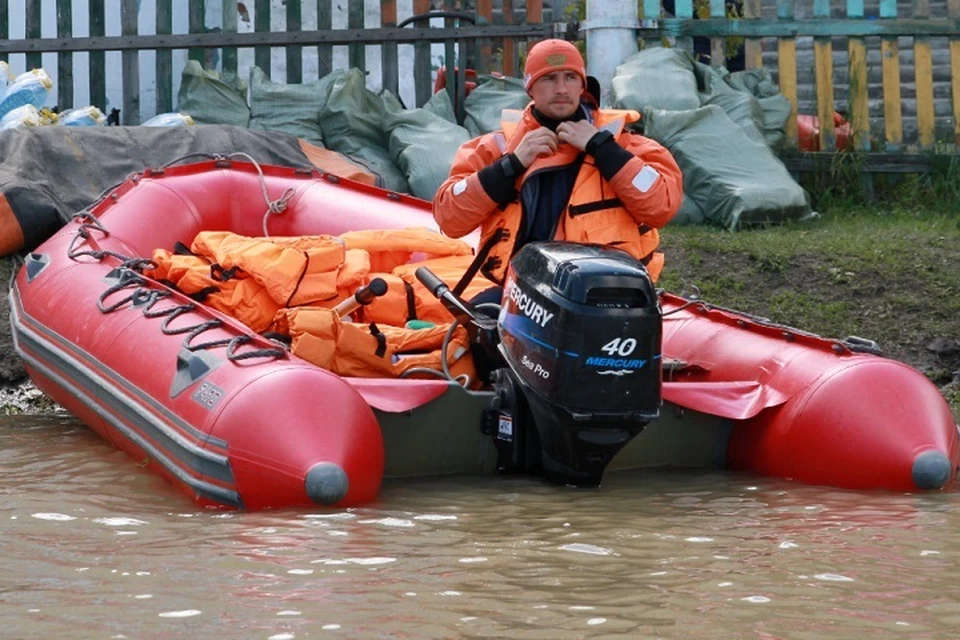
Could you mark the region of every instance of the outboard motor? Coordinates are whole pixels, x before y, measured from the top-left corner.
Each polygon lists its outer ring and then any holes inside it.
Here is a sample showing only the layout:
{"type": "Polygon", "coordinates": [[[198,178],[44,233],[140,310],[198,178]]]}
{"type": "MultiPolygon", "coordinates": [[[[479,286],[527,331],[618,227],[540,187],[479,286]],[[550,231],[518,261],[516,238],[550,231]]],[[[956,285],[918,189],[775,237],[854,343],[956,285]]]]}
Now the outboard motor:
{"type": "Polygon", "coordinates": [[[662,319],[657,294],[644,266],[625,252],[600,246],[569,243],[528,243],[514,256],[507,273],[499,317],[496,322],[453,294],[446,285],[426,268],[417,269],[417,276],[462,323],[471,323],[475,344],[493,346],[496,363],[490,378],[496,399],[484,417],[484,430],[493,436],[498,450],[498,467],[505,471],[541,472],[549,481],[580,486],[598,486],[606,467],[616,454],[652,420],[658,417],[661,404],[661,353],[662,319]]]}
{"type": "Polygon", "coordinates": [[[529,464],[532,437],[505,426],[525,425],[525,412],[532,418],[542,455],[542,472],[548,480],[575,485],[598,485],[610,460],[651,421],[658,417],[661,404],[661,352],[662,320],[656,291],[643,265],[621,250],[569,243],[530,243],[514,256],[507,274],[498,326],[500,350],[509,368],[496,372],[494,386],[500,400],[496,437],[502,461],[529,464]]]}

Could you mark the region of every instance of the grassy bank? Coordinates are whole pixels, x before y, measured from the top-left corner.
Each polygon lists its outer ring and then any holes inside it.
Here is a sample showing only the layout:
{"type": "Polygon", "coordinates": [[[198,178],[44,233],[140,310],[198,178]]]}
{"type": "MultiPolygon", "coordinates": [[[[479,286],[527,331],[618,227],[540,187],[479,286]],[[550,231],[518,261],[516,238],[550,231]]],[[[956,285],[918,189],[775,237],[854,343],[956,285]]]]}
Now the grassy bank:
{"type": "Polygon", "coordinates": [[[731,233],[704,227],[667,227],[662,236],[668,263],[660,284],[673,292],[691,292],[696,286],[705,300],[751,313],[829,337],[859,336],[877,341],[887,356],[912,364],[940,387],[950,403],[956,418],[960,420],[960,198],[959,180],[936,180],[913,178],[880,192],[884,203],[868,204],[857,197],[856,189],[818,189],[814,203],[820,217],[810,222],[731,233]]]}

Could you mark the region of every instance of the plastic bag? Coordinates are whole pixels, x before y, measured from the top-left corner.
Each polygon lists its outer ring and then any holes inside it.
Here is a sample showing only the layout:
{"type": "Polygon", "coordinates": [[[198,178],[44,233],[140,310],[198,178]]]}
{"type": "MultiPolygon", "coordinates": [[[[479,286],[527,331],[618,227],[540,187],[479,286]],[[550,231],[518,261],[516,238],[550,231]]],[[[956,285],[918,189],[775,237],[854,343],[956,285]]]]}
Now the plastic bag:
{"type": "Polygon", "coordinates": [[[59,115],[58,124],[62,126],[71,126],[75,127],[82,126],[101,126],[105,124],[106,118],[102,112],[95,106],[86,106],[65,111],[59,115]]]}
{"type": "Polygon", "coordinates": [[[10,83],[12,82],[13,78],[10,73],[9,66],[6,61],[0,60],[0,100],[2,100],[10,83]]]}
{"type": "Polygon", "coordinates": [[[159,114],[142,123],[141,126],[154,127],[191,126],[196,124],[191,116],[183,113],[166,113],[159,114]]]}
{"type": "Polygon", "coordinates": [[[8,87],[0,103],[0,119],[16,108],[29,104],[39,109],[45,104],[53,85],[52,81],[46,72],[42,69],[36,69],[19,75],[8,87]]]}
{"type": "Polygon", "coordinates": [[[25,126],[42,126],[43,123],[38,109],[30,103],[16,108],[6,113],[0,120],[0,129],[4,130],[17,128],[25,126]]]}

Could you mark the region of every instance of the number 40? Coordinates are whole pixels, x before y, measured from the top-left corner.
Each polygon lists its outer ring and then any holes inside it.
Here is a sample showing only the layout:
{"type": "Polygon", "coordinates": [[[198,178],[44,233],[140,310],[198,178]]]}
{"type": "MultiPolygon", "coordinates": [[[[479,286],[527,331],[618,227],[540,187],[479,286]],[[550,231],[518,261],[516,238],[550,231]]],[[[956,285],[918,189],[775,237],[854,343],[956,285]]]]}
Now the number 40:
{"type": "Polygon", "coordinates": [[[610,355],[618,355],[622,357],[626,357],[633,353],[637,345],[637,341],[633,338],[616,338],[602,346],[601,350],[610,355]]]}

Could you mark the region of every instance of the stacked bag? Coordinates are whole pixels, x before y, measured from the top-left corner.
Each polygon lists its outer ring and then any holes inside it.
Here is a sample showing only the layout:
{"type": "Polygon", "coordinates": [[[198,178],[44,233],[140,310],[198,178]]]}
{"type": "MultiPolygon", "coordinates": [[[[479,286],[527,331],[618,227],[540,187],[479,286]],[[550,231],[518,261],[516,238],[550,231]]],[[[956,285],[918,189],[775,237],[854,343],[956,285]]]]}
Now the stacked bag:
{"type": "MultiPolygon", "coordinates": [[[[0,61],[0,130],[31,126],[105,126],[106,118],[100,109],[91,105],[73,109],[57,113],[45,107],[53,87],[53,82],[45,70],[41,68],[31,70],[11,78],[8,62],[0,61]]],[[[143,123],[142,126],[181,126],[195,124],[189,115],[177,113],[167,113],[158,115],[143,123]]]]}
{"type": "Polygon", "coordinates": [[[52,81],[43,69],[34,69],[12,79],[6,62],[0,62],[0,129],[7,129],[25,126],[41,126],[55,123],[55,117],[43,108],[52,87],[52,81]]]}
{"type": "Polygon", "coordinates": [[[806,192],[793,178],[776,154],[785,139],[785,126],[791,110],[790,103],[779,91],[765,69],[730,73],[696,62],[687,52],[677,49],[654,47],[634,54],[617,67],[611,86],[611,100],[615,108],[632,109],[641,112],[644,135],[656,140],[670,150],[684,174],[684,201],[673,223],[708,223],[733,230],[743,227],[807,218],[813,215],[806,192]]]}
{"type": "MultiPolygon", "coordinates": [[[[457,149],[481,128],[499,128],[499,107],[494,117],[483,117],[494,111],[489,107],[478,107],[496,96],[498,85],[491,91],[480,86],[466,98],[467,127],[458,125],[447,92],[438,92],[423,108],[407,109],[398,98],[388,91],[377,94],[367,89],[365,75],[360,69],[336,70],[316,81],[297,84],[274,83],[257,67],[252,68],[247,83],[233,75],[204,70],[195,60],[185,66],[178,98],[178,110],[191,116],[197,123],[245,126],[253,129],[283,132],[306,142],[344,155],[377,177],[377,186],[431,200],[447,176],[457,149]]],[[[521,89],[506,98],[510,105],[524,106],[530,101],[518,80],[514,82],[521,89]]]]}

